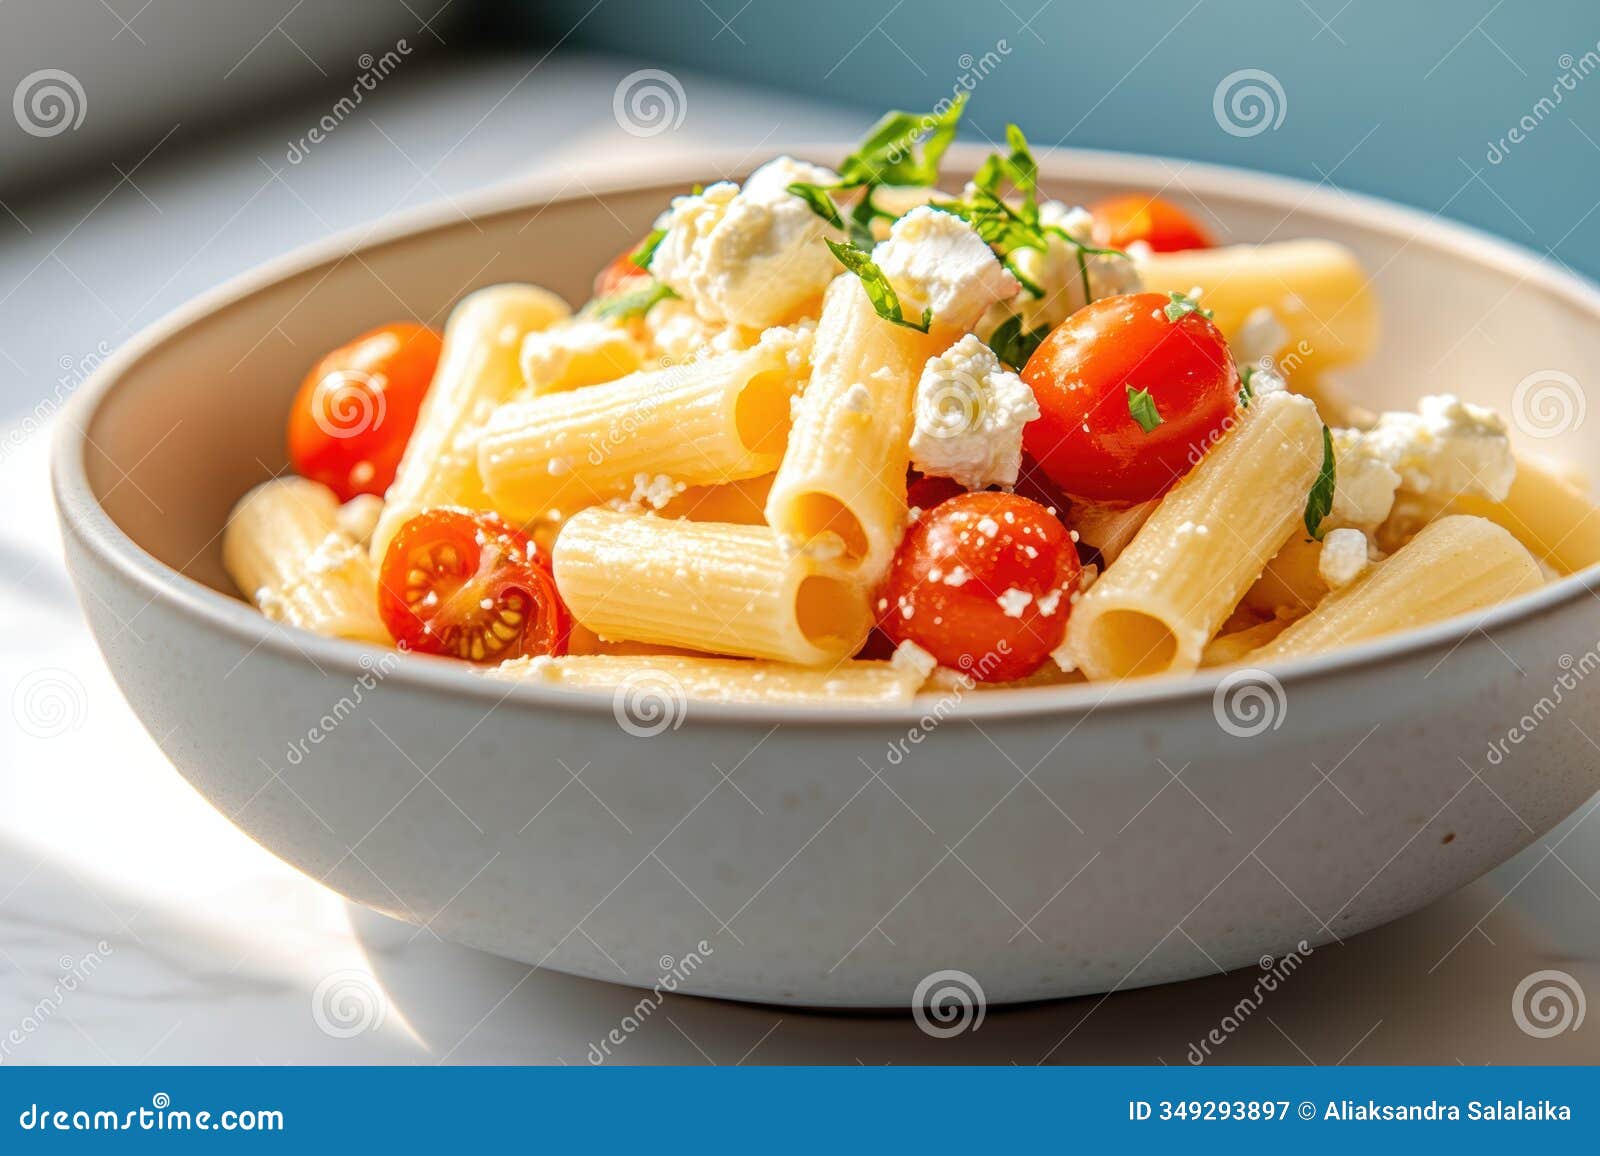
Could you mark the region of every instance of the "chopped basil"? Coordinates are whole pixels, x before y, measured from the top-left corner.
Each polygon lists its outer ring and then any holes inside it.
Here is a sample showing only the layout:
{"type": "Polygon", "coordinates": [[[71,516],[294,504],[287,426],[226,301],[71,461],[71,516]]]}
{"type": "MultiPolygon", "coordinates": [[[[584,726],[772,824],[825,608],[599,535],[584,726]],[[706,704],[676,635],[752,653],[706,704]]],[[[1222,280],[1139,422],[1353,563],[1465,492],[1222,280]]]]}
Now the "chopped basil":
{"type": "Polygon", "coordinates": [[[1252,379],[1256,371],[1254,366],[1246,366],[1240,372],[1240,387],[1238,393],[1239,402],[1242,408],[1248,408],[1250,402],[1254,395],[1252,384],[1252,379]]]}
{"type": "Polygon", "coordinates": [[[1147,389],[1136,390],[1129,384],[1126,388],[1127,401],[1130,417],[1139,424],[1144,433],[1148,434],[1163,422],[1152,396],[1147,389]]]}
{"type": "Polygon", "coordinates": [[[1196,314],[1209,320],[1214,316],[1211,310],[1202,308],[1196,299],[1187,294],[1179,292],[1169,292],[1170,303],[1165,307],[1165,314],[1170,321],[1176,322],[1191,314],[1196,314]]]}
{"type": "Polygon", "coordinates": [[[835,242],[829,239],[826,244],[843,266],[860,279],[869,300],[880,317],[895,324],[927,333],[931,325],[932,308],[925,309],[920,323],[904,317],[900,300],[888,279],[866,251],[848,242],[835,242]]]}
{"type": "Polygon", "coordinates": [[[1019,370],[1025,366],[1039,345],[1049,335],[1050,327],[1046,325],[1032,331],[1024,330],[1021,315],[1012,315],[999,325],[989,339],[988,344],[1000,360],[1019,370]]]}
{"type": "Polygon", "coordinates": [[[1331,513],[1336,487],[1336,460],[1330,429],[1323,425],[1323,458],[1319,473],[1309,492],[1304,514],[1304,524],[1312,538],[1319,541],[1323,538],[1322,521],[1331,513]]]}
{"type": "Polygon", "coordinates": [[[663,228],[658,228],[651,231],[634,251],[630,255],[629,259],[631,263],[641,270],[648,270],[654,254],[666,235],[667,230],[663,228]]]}
{"type": "Polygon", "coordinates": [[[584,307],[583,312],[597,320],[619,321],[644,316],[656,303],[679,296],[669,286],[661,282],[653,282],[648,286],[592,300],[584,307]]]}

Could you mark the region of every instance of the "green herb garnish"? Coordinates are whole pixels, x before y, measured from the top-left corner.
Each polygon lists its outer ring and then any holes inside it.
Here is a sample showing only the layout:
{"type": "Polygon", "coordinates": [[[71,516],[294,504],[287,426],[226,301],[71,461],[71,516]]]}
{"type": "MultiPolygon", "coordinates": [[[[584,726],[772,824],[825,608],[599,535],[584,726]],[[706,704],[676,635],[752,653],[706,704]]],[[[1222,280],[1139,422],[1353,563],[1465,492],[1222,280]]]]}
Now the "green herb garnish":
{"type": "Polygon", "coordinates": [[[1240,373],[1240,387],[1238,393],[1239,402],[1242,408],[1248,408],[1250,402],[1254,395],[1252,384],[1252,379],[1256,371],[1254,366],[1246,366],[1240,373]]]}
{"type": "Polygon", "coordinates": [[[630,254],[629,259],[632,264],[641,270],[647,271],[655,252],[665,237],[667,232],[666,228],[656,228],[650,232],[636,249],[630,254]]]}
{"type": "Polygon", "coordinates": [[[1213,311],[1201,307],[1198,301],[1190,295],[1179,292],[1169,292],[1170,303],[1165,307],[1165,314],[1170,321],[1176,322],[1191,314],[1196,314],[1208,320],[1213,317],[1213,311]]]}
{"type": "Polygon", "coordinates": [[[617,321],[644,316],[656,303],[678,297],[677,293],[663,282],[652,282],[649,286],[592,300],[581,311],[591,317],[602,320],[617,321]]]}
{"type": "Polygon", "coordinates": [[[1319,541],[1323,539],[1322,522],[1331,513],[1336,487],[1336,460],[1330,429],[1323,425],[1323,458],[1319,473],[1309,492],[1304,514],[1304,523],[1308,532],[1313,539],[1319,541]]]}
{"type": "Polygon", "coordinates": [[[1050,326],[1045,325],[1031,331],[1023,329],[1023,321],[1021,315],[1011,315],[997,327],[987,343],[1000,360],[1019,370],[1025,365],[1050,331],[1050,326]]]}
{"type": "Polygon", "coordinates": [[[866,251],[850,243],[827,240],[828,247],[844,267],[859,278],[872,305],[880,317],[895,324],[927,333],[931,325],[932,308],[925,308],[920,322],[905,318],[899,298],[888,279],[866,251]]]}
{"type": "Polygon", "coordinates": [[[1129,384],[1126,388],[1127,401],[1130,417],[1139,424],[1144,433],[1148,434],[1163,422],[1152,396],[1147,389],[1136,390],[1129,384]]]}

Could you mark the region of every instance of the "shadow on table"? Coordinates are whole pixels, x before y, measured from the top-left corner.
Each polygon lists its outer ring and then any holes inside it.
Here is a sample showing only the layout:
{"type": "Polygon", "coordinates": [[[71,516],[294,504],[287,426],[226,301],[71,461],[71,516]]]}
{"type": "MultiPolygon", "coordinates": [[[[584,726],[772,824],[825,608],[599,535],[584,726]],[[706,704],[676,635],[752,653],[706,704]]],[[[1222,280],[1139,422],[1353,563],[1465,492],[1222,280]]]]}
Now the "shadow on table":
{"type": "Polygon", "coordinates": [[[1254,996],[1259,973],[1251,969],[1183,983],[1023,1006],[989,1008],[979,1027],[950,1038],[931,1038],[907,1015],[824,1012],[669,995],[631,1031],[623,1030],[644,992],[542,970],[435,940],[428,932],[352,907],[350,920],[375,976],[434,1058],[445,1062],[906,1064],[1241,1064],[1574,1064],[1600,1060],[1600,1033],[1571,1030],[1541,1039],[1522,1030],[1513,1014],[1513,996],[1526,976],[1558,968],[1589,989],[1600,987],[1600,968],[1546,957],[1530,928],[1499,905],[1504,889],[1482,881],[1398,922],[1313,952],[1273,991],[1254,996]],[[614,1027],[625,1042],[598,1049],[614,1027]]]}

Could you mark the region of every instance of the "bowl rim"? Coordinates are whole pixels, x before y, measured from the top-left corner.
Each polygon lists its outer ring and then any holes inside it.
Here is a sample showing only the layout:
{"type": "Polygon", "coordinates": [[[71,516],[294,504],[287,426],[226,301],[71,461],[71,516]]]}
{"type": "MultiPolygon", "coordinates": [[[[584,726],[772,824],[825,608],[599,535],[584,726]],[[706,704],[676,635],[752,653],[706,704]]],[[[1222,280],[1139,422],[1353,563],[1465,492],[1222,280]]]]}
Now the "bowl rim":
{"type": "MultiPolygon", "coordinates": [[[[554,170],[516,178],[407,210],[308,243],[208,289],[137,333],[93,371],[58,418],[51,451],[52,493],[63,531],[150,597],[246,644],[358,679],[374,670],[374,656],[394,651],[321,635],[267,619],[243,601],[221,593],[154,558],[114,522],[93,493],[87,475],[88,429],[126,371],[181,336],[188,327],[282,281],[357,251],[369,251],[473,220],[555,203],[598,199],[608,194],[659,191],[664,196],[712,173],[740,174],[753,167],[748,150],[706,147],[663,161],[620,160],[593,165],[578,192],[554,170]]],[[[1040,177],[1176,191],[1194,197],[1232,197],[1331,217],[1383,234],[1450,250],[1544,290],[1600,318],[1600,287],[1522,246],[1435,214],[1317,182],[1177,158],[1096,150],[1056,149],[1039,152],[1040,177]]],[[[1243,667],[1236,666],[1120,683],[1078,684],[922,694],[907,704],[823,706],[695,701],[689,713],[696,723],[912,726],[925,719],[934,697],[957,700],[939,711],[941,722],[1056,716],[1074,728],[1091,714],[1205,702],[1234,684],[1243,667]]],[[[1455,650],[1476,632],[1540,618],[1600,591],[1600,563],[1504,604],[1378,639],[1273,665],[1268,675],[1286,692],[1403,658],[1455,650]]],[[[496,679],[449,659],[407,654],[383,679],[416,689],[446,692],[497,707],[505,705],[612,714],[615,691],[496,679]]],[[[989,149],[960,141],[946,155],[951,173],[970,173],[989,149]]],[[[797,155],[839,157],[851,146],[828,142],[788,146],[797,155]]]]}

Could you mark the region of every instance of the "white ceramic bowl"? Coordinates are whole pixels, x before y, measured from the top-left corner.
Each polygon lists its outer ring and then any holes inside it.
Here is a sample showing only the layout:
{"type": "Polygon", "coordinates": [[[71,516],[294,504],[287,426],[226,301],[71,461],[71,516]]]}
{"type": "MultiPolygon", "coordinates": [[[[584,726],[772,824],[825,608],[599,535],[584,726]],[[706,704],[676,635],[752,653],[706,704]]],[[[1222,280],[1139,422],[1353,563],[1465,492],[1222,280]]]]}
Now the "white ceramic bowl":
{"type": "MultiPolygon", "coordinates": [[[[93,630],[127,698],[179,770],[247,835],[353,900],[493,952],[581,975],[728,997],[813,1005],[904,1006],[931,972],[965,971],[994,1002],[1057,997],[1184,978],[1343,937],[1412,911],[1498,864],[1567,815],[1600,786],[1600,750],[1594,747],[1600,679],[1578,680],[1554,712],[1524,720],[1600,636],[1594,570],[1487,613],[1280,668],[1277,689],[1234,685],[1216,674],[1119,686],[1007,691],[878,712],[668,704],[659,734],[619,725],[612,696],[497,683],[439,659],[391,656],[273,625],[232,596],[219,564],[218,536],[231,503],[282,461],[283,415],[306,364],[356,331],[407,312],[436,320],[472,286],[526,278],[582,299],[591,273],[681,188],[749,162],[711,154],[646,175],[588,174],[581,196],[556,183],[505,190],[308,249],[221,288],[131,341],[87,383],[61,427],[53,469],[69,562],[93,630]]],[[[1078,201],[1128,187],[1199,197],[1232,239],[1323,235],[1355,247],[1374,272],[1388,333],[1379,358],[1350,377],[1359,396],[1394,407],[1443,389],[1504,409],[1527,374],[1600,365],[1600,292],[1515,248],[1411,212],[1291,181],[1125,156],[1061,153],[1044,159],[1050,190],[1078,201]]],[[[1592,461],[1594,423],[1532,447],[1592,461]]],[[[957,149],[951,168],[969,171],[978,154],[957,149]]]]}

